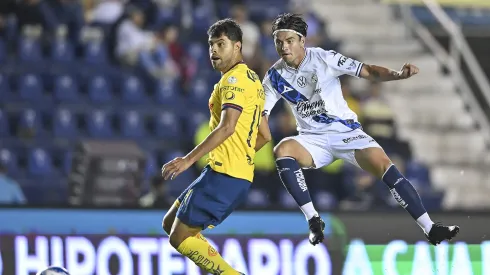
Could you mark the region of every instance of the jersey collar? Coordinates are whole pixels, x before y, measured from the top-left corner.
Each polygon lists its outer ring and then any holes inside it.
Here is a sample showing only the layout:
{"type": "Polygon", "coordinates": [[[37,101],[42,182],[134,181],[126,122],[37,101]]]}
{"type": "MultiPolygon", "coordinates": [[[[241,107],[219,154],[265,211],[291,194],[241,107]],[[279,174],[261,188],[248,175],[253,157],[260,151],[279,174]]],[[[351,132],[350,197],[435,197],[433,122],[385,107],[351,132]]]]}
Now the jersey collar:
{"type": "Polygon", "coordinates": [[[236,63],[231,67],[230,68],[230,69],[220,75],[223,75],[227,73],[240,64],[244,64],[245,62],[242,60],[236,63]]]}
{"type": "Polygon", "coordinates": [[[297,69],[289,66],[289,65],[285,64],[287,63],[283,61],[287,69],[292,71],[297,72],[304,67],[304,65],[308,62],[306,62],[309,57],[309,51],[306,47],[305,49],[305,55],[303,59],[300,63],[297,69]]]}

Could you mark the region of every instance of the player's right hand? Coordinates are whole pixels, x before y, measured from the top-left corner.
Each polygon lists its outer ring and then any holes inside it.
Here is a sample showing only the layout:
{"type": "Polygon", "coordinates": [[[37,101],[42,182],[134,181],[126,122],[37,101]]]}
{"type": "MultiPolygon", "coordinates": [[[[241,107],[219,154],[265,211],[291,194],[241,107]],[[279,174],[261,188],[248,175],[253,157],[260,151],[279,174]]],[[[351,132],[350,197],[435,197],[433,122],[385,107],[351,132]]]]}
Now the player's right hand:
{"type": "Polygon", "coordinates": [[[399,77],[402,79],[406,79],[411,77],[419,72],[419,68],[418,67],[414,65],[409,63],[405,63],[401,69],[398,73],[399,77]]]}
{"type": "Polygon", "coordinates": [[[162,171],[161,169],[163,179],[165,180],[169,180],[168,179],[172,180],[176,177],[181,173],[188,169],[192,164],[186,157],[178,157],[167,163],[162,166],[162,171]]]}

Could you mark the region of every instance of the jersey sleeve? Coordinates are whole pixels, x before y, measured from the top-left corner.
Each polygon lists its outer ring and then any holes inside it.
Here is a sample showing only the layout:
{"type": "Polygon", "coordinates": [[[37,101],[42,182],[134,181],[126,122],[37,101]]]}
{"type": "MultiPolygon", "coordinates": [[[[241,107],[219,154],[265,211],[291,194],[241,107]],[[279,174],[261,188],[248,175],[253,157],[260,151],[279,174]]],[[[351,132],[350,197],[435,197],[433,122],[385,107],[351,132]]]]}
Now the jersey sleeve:
{"type": "Polygon", "coordinates": [[[239,75],[231,75],[221,82],[219,90],[221,100],[222,110],[229,108],[235,109],[241,112],[243,110],[246,101],[245,96],[245,92],[248,87],[246,79],[239,77],[239,75]]]}
{"type": "Polygon", "coordinates": [[[268,76],[266,75],[262,83],[264,89],[265,97],[264,112],[263,110],[262,116],[269,115],[271,111],[274,107],[277,102],[281,97],[279,93],[272,87],[271,82],[268,76]]]}
{"type": "Polygon", "coordinates": [[[359,61],[349,57],[347,57],[337,52],[332,50],[328,51],[322,50],[321,55],[322,58],[326,64],[328,68],[333,75],[337,77],[343,75],[348,75],[356,77],[359,77],[363,64],[363,63],[359,61]]]}

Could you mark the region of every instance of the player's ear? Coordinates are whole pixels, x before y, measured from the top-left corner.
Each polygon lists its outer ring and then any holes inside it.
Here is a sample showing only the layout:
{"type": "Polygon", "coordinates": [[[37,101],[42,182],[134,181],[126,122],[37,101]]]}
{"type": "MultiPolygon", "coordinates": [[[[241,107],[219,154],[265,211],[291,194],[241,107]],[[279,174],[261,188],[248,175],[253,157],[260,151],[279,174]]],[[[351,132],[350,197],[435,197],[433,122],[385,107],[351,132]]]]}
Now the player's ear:
{"type": "Polygon", "coordinates": [[[301,36],[300,40],[301,45],[304,49],[305,45],[305,39],[306,38],[302,37],[301,36]]]}
{"type": "Polygon", "coordinates": [[[239,41],[238,40],[235,44],[235,49],[237,52],[241,52],[242,47],[242,43],[239,41]]]}

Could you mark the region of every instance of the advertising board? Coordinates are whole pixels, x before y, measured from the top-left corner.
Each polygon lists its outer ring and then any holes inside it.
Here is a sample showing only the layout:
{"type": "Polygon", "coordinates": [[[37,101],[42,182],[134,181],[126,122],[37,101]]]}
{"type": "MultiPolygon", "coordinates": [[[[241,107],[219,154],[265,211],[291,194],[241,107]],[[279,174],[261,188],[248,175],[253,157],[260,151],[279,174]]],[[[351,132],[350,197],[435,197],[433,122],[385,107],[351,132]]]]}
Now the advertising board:
{"type": "MultiPolygon", "coordinates": [[[[240,236],[214,236],[208,240],[233,267],[249,275],[338,275],[406,275],[413,274],[436,275],[481,275],[490,274],[490,241],[472,245],[461,241],[453,244],[444,244],[434,247],[423,241],[412,244],[402,240],[394,240],[382,245],[369,244],[359,239],[352,239],[343,250],[325,245],[311,246],[305,238],[286,236],[253,237],[240,236]]],[[[0,275],[33,275],[37,271],[49,265],[64,266],[75,275],[181,275],[204,275],[197,266],[181,256],[170,246],[167,238],[151,236],[77,235],[5,235],[0,238],[0,275]]]]}

